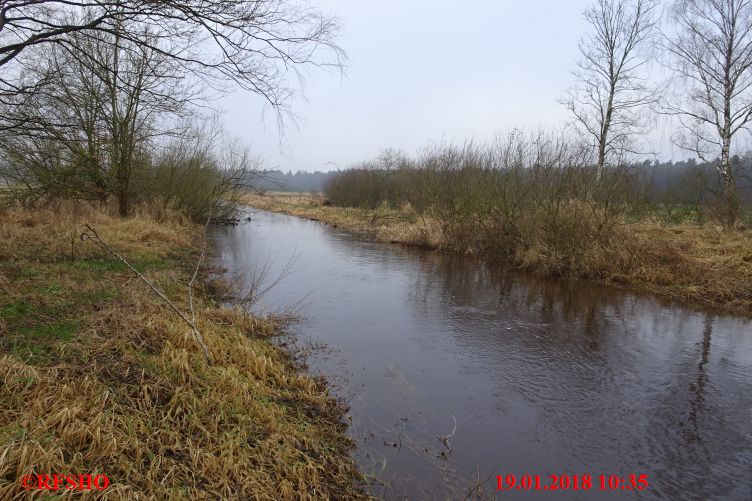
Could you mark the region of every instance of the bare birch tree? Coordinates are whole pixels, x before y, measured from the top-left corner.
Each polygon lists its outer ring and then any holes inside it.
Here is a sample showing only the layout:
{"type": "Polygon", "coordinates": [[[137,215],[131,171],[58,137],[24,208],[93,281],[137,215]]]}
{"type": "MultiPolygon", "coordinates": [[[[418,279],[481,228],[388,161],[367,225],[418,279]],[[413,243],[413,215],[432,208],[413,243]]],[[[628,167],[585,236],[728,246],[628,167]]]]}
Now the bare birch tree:
{"type": "Polygon", "coordinates": [[[578,81],[562,101],[573,116],[575,124],[585,131],[592,139],[597,150],[597,179],[601,179],[604,167],[612,156],[631,151],[633,136],[641,132],[642,121],[639,113],[644,106],[655,102],[655,94],[649,89],[641,70],[647,60],[643,51],[651,38],[655,24],[654,18],[655,0],[597,0],[595,4],[584,12],[584,17],[593,30],[581,40],[579,47],[582,58],[574,75],[578,81]]]}
{"type": "Polygon", "coordinates": [[[739,202],[736,184],[736,171],[730,155],[736,134],[749,128],[749,123],[752,118],[752,0],[679,0],[673,5],[672,16],[675,26],[671,33],[663,35],[664,45],[670,57],[669,65],[683,85],[676,88],[675,96],[666,103],[665,112],[678,118],[683,134],[675,139],[678,146],[693,152],[706,162],[715,166],[721,180],[720,197],[722,202],[721,221],[725,227],[735,227],[739,214],[739,202]]]}

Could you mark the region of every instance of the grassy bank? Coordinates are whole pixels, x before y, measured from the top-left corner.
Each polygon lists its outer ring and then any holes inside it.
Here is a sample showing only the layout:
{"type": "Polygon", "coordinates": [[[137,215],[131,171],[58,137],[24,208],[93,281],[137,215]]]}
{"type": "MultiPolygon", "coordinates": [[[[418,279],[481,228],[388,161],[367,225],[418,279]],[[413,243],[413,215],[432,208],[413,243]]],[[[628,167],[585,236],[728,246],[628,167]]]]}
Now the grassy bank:
{"type": "MultiPolygon", "coordinates": [[[[577,253],[558,253],[542,246],[519,246],[513,255],[503,258],[506,264],[515,268],[543,275],[586,279],[652,293],[748,316],[752,315],[752,231],[725,232],[711,224],[663,224],[647,219],[638,223],[616,225],[609,241],[592,245],[577,253]]],[[[266,195],[247,195],[243,201],[251,206],[317,220],[384,242],[398,243],[467,254],[477,254],[479,250],[469,245],[459,245],[455,234],[448,238],[438,220],[418,214],[407,205],[400,209],[393,209],[383,205],[375,209],[364,209],[326,206],[323,197],[307,195],[273,193],[266,195]]]]}
{"type": "Polygon", "coordinates": [[[346,499],[362,497],[357,485],[359,476],[348,455],[351,444],[344,434],[341,407],[329,397],[324,383],[298,373],[290,356],[269,342],[279,327],[272,319],[253,318],[242,311],[220,307],[203,283],[198,286],[195,317],[214,361],[208,366],[184,322],[122,263],[110,257],[92,243],[79,240],[83,223],[89,223],[109,244],[155,281],[183,311],[187,311],[187,285],[193,271],[203,230],[172,210],[143,209],[123,220],[86,205],[71,203],[30,211],[12,209],[0,214],[0,500],[24,497],[19,479],[28,474],[66,474],[105,473],[113,483],[106,492],[111,499],[346,499]]]}

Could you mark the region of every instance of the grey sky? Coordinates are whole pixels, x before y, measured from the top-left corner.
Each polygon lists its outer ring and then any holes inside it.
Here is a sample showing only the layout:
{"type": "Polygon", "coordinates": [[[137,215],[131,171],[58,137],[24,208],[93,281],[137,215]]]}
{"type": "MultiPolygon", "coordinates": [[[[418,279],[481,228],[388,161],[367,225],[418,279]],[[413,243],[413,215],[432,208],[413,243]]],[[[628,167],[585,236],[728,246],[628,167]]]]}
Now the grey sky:
{"type": "Polygon", "coordinates": [[[327,170],[374,157],[384,147],[396,147],[412,153],[433,140],[461,141],[472,138],[482,140],[515,127],[559,126],[567,119],[566,110],[556,102],[572,82],[571,74],[578,57],[577,42],[587,27],[581,16],[590,1],[580,0],[526,2],[515,0],[471,0],[466,2],[426,0],[366,2],[338,0],[311,0],[317,7],[340,18],[344,29],[340,42],[350,58],[346,76],[316,71],[305,81],[304,97],[293,104],[300,117],[298,129],[287,128],[285,142],[281,144],[274,117],[267,112],[265,125],[261,119],[262,102],[258,97],[238,92],[222,100],[226,130],[242,139],[265,158],[265,167],[298,170],[327,170]]]}

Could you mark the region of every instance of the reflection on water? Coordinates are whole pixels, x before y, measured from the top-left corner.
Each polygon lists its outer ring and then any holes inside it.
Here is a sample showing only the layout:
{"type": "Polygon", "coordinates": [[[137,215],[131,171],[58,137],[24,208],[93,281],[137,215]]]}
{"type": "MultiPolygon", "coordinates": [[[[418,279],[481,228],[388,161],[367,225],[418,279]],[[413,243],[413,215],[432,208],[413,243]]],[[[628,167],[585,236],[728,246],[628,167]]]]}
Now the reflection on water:
{"type": "Polygon", "coordinates": [[[543,280],[506,272],[473,260],[366,242],[316,223],[259,211],[250,225],[216,229],[213,236],[221,264],[235,273],[254,269],[263,260],[278,272],[295,256],[295,270],[265,297],[265,308],[280,308],[306,297],[306,315],[296,328],[302,341],[324,343],[331,349],[315,352],[309,362],[314,372],[326,374],[350,406],[350,433],[359,446],[354,455],[363,469],[374,476],[373,495],[394,499],[462,499],[468,492],[494,498],[495,474],[555,474],[648,474],[651,487],[644,491],[505,492],[499,497],[520,499],[560,497],[564,499],[752,499],[752,333],[748,321],[710,314],[592,284],[543,280]]]}

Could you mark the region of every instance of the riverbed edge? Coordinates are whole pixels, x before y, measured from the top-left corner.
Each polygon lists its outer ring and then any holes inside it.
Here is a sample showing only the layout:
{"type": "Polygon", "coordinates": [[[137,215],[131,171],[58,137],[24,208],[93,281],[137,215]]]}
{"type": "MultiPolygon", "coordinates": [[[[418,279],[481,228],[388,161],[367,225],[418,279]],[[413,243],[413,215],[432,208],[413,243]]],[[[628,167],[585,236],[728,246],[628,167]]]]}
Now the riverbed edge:
{"type": "Polygon", "coordinates": [[[270,341],[281,332],[275,318],[257,318],[240,308],[227,308],[220,303],[217,283],[200,273],[193,298],[197,324],[209,349],[211,363],[207,363],[185,323],[123,264],[80,237],[86,223],[163,291],[178,308],[190,316],[186,286],[196,266],[204,229],[173,210],[136,210],[134,216],[121,220],[110,210],[79,203],[64,203],[42,209],[10,209],[2,213],[0,253],[0,338],[0,409],[0,498],[22,496],[26,492],[20,480],[31,474],[106,474],[110,480],[108,499],[175,497],[281,499],[364,499],[362,476],[350,455],[353,446],[342,419],[346,408],[330,395],[326,381],[305,375],[290,354],[270,341]]]}
{"type": "Polygon", "coordinates": [[[492,256],[476,255],[470,249],[452,248],[443,245],[436,222],[416,215],[414,211],[382,207],[375,209],[342,208],[328,205],[324,196],[308,194],[271,192],[246,194],[241,199],[247,207],[290,215],[322,223],[382,243],[395,244],[460,255],[469,255],[497,263],[509,269],[552,279],[575,279],[651,295],[692,307],[710,309],[717,313],[752,318],[752,231],[738,232],[725,232],[710,225],[639,223],[625,224],[620,228],[620,241],[614,244],[614,259],[602,258],[592,266],[572,267],[551,265],[550,259],[543,265],[537,256],[516,256],[512,259],[496,259],[492,256]],[[619,269],[625,259],[639,264],[619,269]],[[628,245],[629,249],[618,249],[619,245],[628,245]]]}

